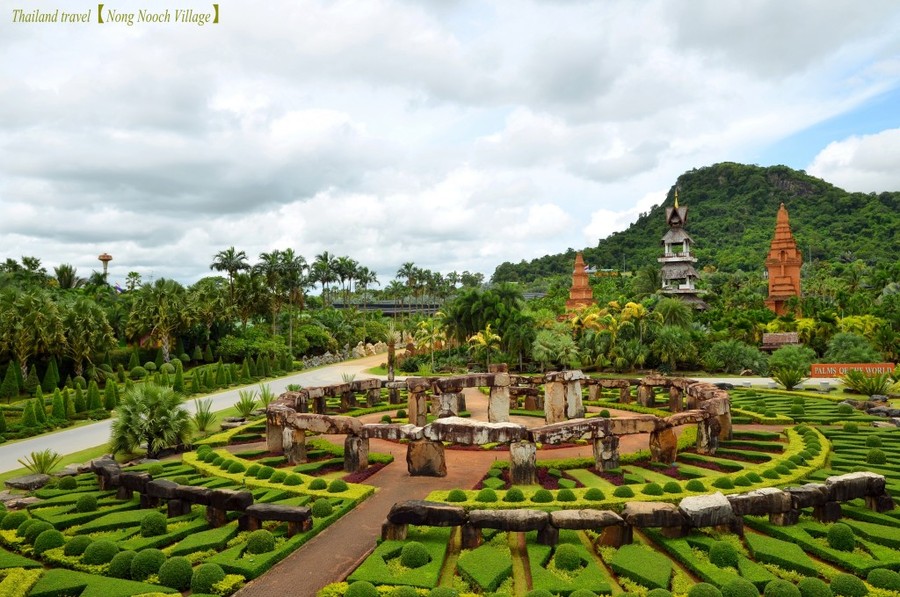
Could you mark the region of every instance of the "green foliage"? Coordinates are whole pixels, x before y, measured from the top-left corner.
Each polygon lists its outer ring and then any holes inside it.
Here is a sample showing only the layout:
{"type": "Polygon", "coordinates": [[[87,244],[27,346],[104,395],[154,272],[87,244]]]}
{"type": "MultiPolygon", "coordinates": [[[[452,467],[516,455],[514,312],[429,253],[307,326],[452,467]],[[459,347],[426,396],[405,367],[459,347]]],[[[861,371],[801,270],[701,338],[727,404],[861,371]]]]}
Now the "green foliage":
{"type": "Polygon", "coordinates": [[[186,557],[180,556],[176,556],[166,560],[160,568],[158,573],[159,581],[162,585],[167,586],[180,591],[185,591],[190,588],[193,571],[192,565],[186,557]]]}
{"type": "Polygon", "coordinates": [[[111,410],[115,409],[117,401],[116,399],[117,395],[116,382],[108,378],[104,389],[103,406],[106,410],[111,410]]]}
{"type": "Polygon", "coordinates": [[[768,364],[770,370],[779,369],[793,369],[802,370],[804,375],[808,373],[811,365],[816,360],[816,354],[814,350],[806,346],[800,345],[788,345],[775,350],[770,357],[768,364]]]}
{"type": "Polygon", "coordinates": [[[689,479],[685,485],[685,489],[689,491],[696,492],[705,492],[706,488],[704,484],[698,479],[689,479]]]}
{"type": "Polygon", "coordinates": [[[721,588],[722,596],[725,597],[759,597],[759,591],[753,583],[743,578],[737,577],[726,582],[721,588]]]}
{"type": "Polygon", "coordinates": [[[871,448],[868,452],[866,458],[866,462],[869,464],[881,465],[887,463],[887,457],[884,451],[879,448],[871,448]]]}
{"type": "Polygon", "coordinates": [[[652,482],[646,485],[642,491],[644,495],[656,496],[663,495],[664,492],[662,487],[658,483],[652,482]]]}
{"type": "Polygon", "coordinates": [[[450,502],[464,502],[468,499],[464,491],[460,489],[453,489],[448,492],[447,501],[450,502]]]}
{"type": "Polygon", "coordinates": [[[328,493],[340,493],[345,491],[349,488],[346,482],[340,479],[335,479],[330,482],[327,488],[328,493]]]}
{"type": "Polygon", "coordinates": [[[419,568],[427,564],[430,560],[430,556],[427,550],[423,544],[417,541],[408,541],[403,546],[400,553],[400,561],[402,565],[411,568],[419,568]]]}
{"type": "Polygon", "coordinates": [[[900,573],[893,570],[885,569],[874,569],[869,572],[866,579],[867,582],[874,587],[891,591],[900,592],[900,573]]]}
{"type": "Polygon", "coordinates": [[[728,477],[723,476],[717,478],[713,481],[712,486],[721,489],[733,489],[734,485],[733,481],[728,477]]]}
{"type": "Polygon", "coordinates": [[[82,556],[82,563],[90,565],[100,565],[109,563],[118,552],[119,550],[115,542],[101,539],[90,544],[86,548],[82,556]]]}
{"type": "Polygon", "coordinates": [[[275,483],[281,483],[285,480],[287,476],[287,472],[283,470],[276,470],[269,479],[270,482],[275,483]]]}
{"type": "Polygon", "coordinates": [[[711,345],[703,357],[703,362],[707,371],[722,371],[735,374],[740,373],[745,370],[751,370],[755,375],[765,374],[768,370],[766,356],[758,349],[738,340],[732,339],[717,342],[711,345]]]}
{"type": "Polygon", "coordinates": [[[157,574],[161,567],[166,561],[166,556],[161,550],[154,548],[150,548],[139,551],[132,560],[130,568],[130,575],[133,580],[141,581],[145,580],[151,576],[157,574]]]}
{"type": "Polygon", "coordinates": [[[866,446],[874,448],[880,447],[882,446],[882,442],[881,438],[877,435],[869,435],[866,439],[866,446]]]}
{"type": "Polygon", "coordinates": [[[298,475],[294,473],[289,473],[285,478],[283,483],[287,486],[296,486],[302,484],[302,478],[298,475]]]}
{"type": "Polygon", "coordinates": [[[167,530],[167,519],[165,515],[160,512],[155,511],[151,511],[142,518],[140,524],[140,533],[142,537],[152,537],[166,534],[167,530]]]}
{"type": "Polygon", "coordinates": [[[180,397],[170,388],[145,383],[135,386],[124,393],[117,410],[119,416],[113,421],[110,444],[113,453],[125,452],[132,453],[142,444],[146,444],[148,457],[156,457],[163,449],[181,444],[188,444],[190,439],[190,416],[182,406],[180,397]]]}
{"type": "Polygon", "coordinates": [[[247,539],[246,552],[253,554],[260,554],[270,552],[275,549],[275,538],[269,530],[261,529],[251,532],[247,539]]]}
{"type": "Polygon", "coordinates": [[[868,594],[868,590],[862,580],[851,574],[839,573],[832,578],[830,585],[831,590],[835,597],[862,597],[868,594]]]}
{"type": "Polygon", "coordinates": [[[606,499],[604,493],[600,489],[595,487],[591,487],[586,491],[584,495],[584,499],[591,501],[602,501],[606,499]]]}
{"type": "Polygon", "coordinates": [[[373,584],[366,581],[355,581],[349,585],[344,597],[379,597],[379,593],[373,584]]]}
{"type": "MultiPolygon", "coordinates": [[[[521,489],[517,487],[512,487],[511,489],[507,490],[502,501],[506,502],[513,503],[521,502],[525,501],[525,496],[521,489]]],[[[448,497],[448,501],[450,501],[449,496],[448,497]]]]}
{"type": "Polygon", "coordinates": [[[856,545],[856,540],[852,529],[846,524],[838,522],[831,525],[828,530],[827,535],[827,539],[829,546],[840,551],[850,552],[853,551],[856,545]]]}
{"type": "Polygon", "coordinates": [[[65,543],[65,538],[60,531],[51,528],[44,531],[38,535],[34,542],[33,550],[36,555],[42,555],[46,550],[62,547],[65,543]]]}
{"type": "Polygon", "coordinates": [[[102,406],[99,389],[96,381],[92,380],[88,386],[87,395],[87,411],[100,410],[102,406]]]}
{"type": "Polygon", "coordinates": [[[164,474],[165,470],[161,463],[153,463],[148,467],[147,471],[151,477],[156,478],[161,476],[164,474]]]}
{"type": "Polygon", "coordinates": [[[429,591],[429,597],[459,597],[459,592],[455,589],[448,587],[435,587],[429,591]]]}
{"type": "Polygon", "coordinates": [[[766,584],[763,593],[766,597],[802,597],[799,590],[793,583],[779,579],[775,579],[766,584]]]}
{"type": "Polygon", "coordinates": [[[59,421],[63,421],[67,419],[65,402],[59,389],[55,388],[53,392],[51,418],[59,421]]]}
{"type": "MultiPolygon", "coordinates": [[[[257,473],[256,478],[264,480],[269,479],[275,471],[273,467],[269,466],[262,466],[257,473]]],[[[324,479],[315,479],[310,485],[310,489],[324,489],[328,486],[324,479]],[[322,487],[314,486],[313,485],[317,481],[321,481],[322,487]]]]}
{"type": "Polygon", "coordinates": [[[35,521],[25,530],[23,537],[26,543],[33,545],[38,536],[45,531],[52,529],[53,527],[50,523],[43,521],[35,521]]]}
{"type": "Polygon", "coordinates": [[[225,573],[219,565],[214,563],[205,563],[197,567],[193,572],[190,586],[192,593],[204,593],[208,594],[214,592],[213,587],[216,583],[221,582],[225,577],[225,573]]]}
{"type": "Polygon", "coordinates": [[[78,498],[75,507],[78,512],[92,512],[97,510],[98,506],[97,497],[93,494],[84,494],[78,498]]]}
{"type": "Polygon", "coordinates": [[[613,492],[613,496],[621,498],[627,498],[634,497],[634,492],[630,486],[626,485],[622,485],[617,487],[613,492]]]}
{"type": "Polygon", "coordinates": [[[129,375],[130,379],[137,381],[141,380],[147,377],[149,373],[143,366],[137,366],[130,369],[129,375]]]}
{"type": "Polygon", "coordinates": [[[773,380],[787,390],[791,390],[798,386],[806,379],[807,371],[801,368],[787,367],[775,367],[770,365],[770,374],[773,380]]]}
{"type": "Polygon", "coordinates": [[[854,413],[854,409],[852,405],[845,403],[839,403],[836,408],[838,414],[846,415],[854,413]]]}
{"type": "Polygon", "coordinates": [[[828,584],[816,577],[806,576],[797,585],[802,597],[832,597],[833,594],[828,584]]]}
{"type": "Polygon", "coordinates": [[[229,464],[228,471],[229,473],[234,474],[240,473],[245,471],[245,467],[240,461],[234,461],[229,464]]]}
{"type": "Polygon", "coordinates": [[[479,502],[486,503],[490,503],[498,501],[498,497],[496,492],[492,489],[485,487],[478,492],[474,497],[474,501],[479,502]]]}
{"type": "Polygon", "coordinates": [[[737,569],[738,565],[738,552],[732,544],[726,541],[717,541],[709,548],[709,558],[711,563],[720,568],[730,567],[737,569]]]}
{"type": "Polygon", "coordinates": [[[62,457],[54,451],[49,448],[38,452],[31,452],[29,456],[17,461],[34,474],[49,474],[62,461],[62,457]]]}
{"type": "Polygon", "coordinates": [[[212,398],[194,399],[194,412],[191,416],[191,420],[198,432],[206,432],[215,421],[217,416],[212,410],[212,398]]]}
{"type": "Polygon", "coordinates": [[[108,575],[114,578],[127,579],[131,579],[131,564],[136,554],[136,552],[129,550],[121,551],[114,556],[109,565],[108,575]]]}
{"type": "Polygon", "coordinates": [[[17,397],[19,393],[19,385],[15,370],[19,366],[13,361],[10,362],[6,369],[2,384],[0,384],[0,398],[6,398],[8,403],[13,398],[17,397]]]}
{"type": "Polygon", "coordinates": [[[239,390],[239,399],[234,406],[241,417],[246,418],[250,417],[251,413],[258,407],[259,403],[256,397],[256,392],[252,390],[239,390]]]}
{"type": "Polygon", "coordinates": [[[672,563],[667,557],[646,547],[636,544],[620,546],[609,563],[614,572],[641,584],[650,589],[656,588],[667,589],[672,573],[672,563]]]}
{"type": "Polygon", "coordinates": [[[571,502],[576,501],[577,498],[572,490],[568,488],[564,488],[557,491],[556,500],[559,502],[571,502]]]}
{"type": "Polygon", "coordinates": [[[580,553],[578,549],[573,544],[564,543],[558,545],[554,554],[554,563],[557,568],[562,570],[571,571],[579,569],[582,565],[580,553]]]}
{"type": "Polygon", "coordinates": [[[892,383],[891,375],[889,373],[875,374],[868,374],[859,370],[849,370],[841,379],[846,386],[855,392],[867,396],[887,394],[892,383]]]}
{"type": "Polygon", "coordinates": [[[25,405],[20,423],[23,428],[34,428],[38,426],[38,422],[34,410],[32,401],[28,401],[25,405]]]}
{"type": "Polygon", "coordinates": [[[677,494],[682,492],[681,487],[678,482],[674,481],[667,481],[663,486],[663,491],[666,493],[677,494]]]}
{"type": "Polygon", "coordinates": [[[328,499],[322,498],[316,499],[311,508],[312,515],[316,518],[324,518],[330,516],[333,512],[333,507],[328,499]]]}
{"type": "Polygon", "coordinates": [[[687,597],[722,597],[722,593],[717,586],[705,582],[701,582],[693,585],[687,593],[687,597]]]}
{"type": "Polygon", "coordinates": [[[553,501],[553,494],[549,490],[541,488],[536,491],[531,497],[531,501],[535,503],[548,503],[553,501]]]}
{"type": "Polygon", "coordinates": [[[67,542],[64,548],[64,555],[69,556],[81,556],[87,547],[92,543],[92,539],[85,535],[77,535],[67,542]]]}
{"type": "Polygon", "coordinates": [[[837,363],[863,363],[880,362],[882,358],[881,354],[875,349],[866,337],[848,332],[842,332],[834,335],[828,344],[828,348],[823,357],[824,362],[837,363]]]}

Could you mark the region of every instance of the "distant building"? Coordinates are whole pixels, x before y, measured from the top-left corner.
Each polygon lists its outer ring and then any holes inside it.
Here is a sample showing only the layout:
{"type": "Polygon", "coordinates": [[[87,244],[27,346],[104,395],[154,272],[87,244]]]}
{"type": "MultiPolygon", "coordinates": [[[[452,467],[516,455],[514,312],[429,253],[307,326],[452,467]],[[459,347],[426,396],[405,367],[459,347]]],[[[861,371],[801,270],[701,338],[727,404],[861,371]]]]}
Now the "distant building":
{"type": "Polygon", "coordinates": [[[766,306],[780,316],[786,313],[786,301],[793,297],[800,297],[801,293],[800,276],[800,271],[802,263],[802,254],[797,248],[796,242],[792,234],[787,210],[782,202],[777,214],[775,232],[766,261],[768,277],[768,298],[766,306]]]}
{"type": "Polygon", "coordinates": [[[573,310],[597,304],[594,298],[590,284],[586,266],[581,251],[576,256],[574,267],[572,284],[569,298],[566,302],[566,310],[573,310]]]}
{"type": "Polygon", "coordinates": [[[693,240],[685,229],[687,222],[687,206],[679,206],[678,197],[678,192],[676,189],[674,207],[666,207],[666,223],[669,229],[661,241],[664,249],[664,255],[657,261],[661,263],[661,280],[662,284],[661,293],[676,297],[698,309],[707,309],[707,305],[699,296],[700,291],[695,287],[695,283],[699,276],[693,265],[697,260],[692,254],[693,240]]]}

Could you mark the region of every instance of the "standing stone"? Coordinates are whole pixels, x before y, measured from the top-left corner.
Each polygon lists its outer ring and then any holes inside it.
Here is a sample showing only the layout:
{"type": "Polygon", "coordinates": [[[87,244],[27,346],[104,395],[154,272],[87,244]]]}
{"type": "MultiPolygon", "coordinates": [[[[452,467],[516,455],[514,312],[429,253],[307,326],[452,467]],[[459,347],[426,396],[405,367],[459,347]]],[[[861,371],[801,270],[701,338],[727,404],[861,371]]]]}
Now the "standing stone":
{"type": "Polygon", "coordinates": [[[394,540],[403,541],[407,539],[408,525],[406,524],[395,524],[388,522],[382,523],[382,531],[381,535],[383,540],[394,540]]]}
{"type": "Polygon", "coordinates": [[[618,468],[620,464],[619,453],[619,437],[615,435],[611,435],[593,440],[593,453],[597,470],[606,471],[618,468]]]}
{"type": "Polygon", "coordinates": [[[720,428],[719,435],[719,439],[723,441],[730,441],[733,437],[731,413],[727,412],[717,417],[720,428]]]}
{"type": "Polygon", "coordinates": [[[423,392],[414,392],[410,391],[408,399],[408,408],[409,422],[418,427],[424,427],[427,423],[427,395],[423,392]]]}
{"type": "Polygon", "coordinates": [[[682,393],[680,389],[674,386],[669,386],[669,408],[670,412],[675,413],[682,411],[682,393]]]}
{"type": "Polygon", "coordinates": [[[537,483],[536,460],[536,444],[526,441],[512,442],[509,447],[510,449],[510,481],[512,485],[532,485],[537,483]]]}
{"type": "Polygon", "coordinates": [[[596,545],[613,547],[617,548],[633,542],[633,527],[629,524],[622,524],[604,527],[601,534],[596,541],[596,545]]]}
{"type": "Polygon", "coordinates": [[[372,407],[376,405],[381,399],[381,388],[372,388],[367,391],[366,396],[366,403],[367,407],[372,407]]]}
{"type": "Polygon", "coordinates": [[[583,402],[581,383],[578,379],[569,381],[565,384],[566,394],[566,415],[568,419],[583,418],[585,413],[583,402]]]}
{"type": "Polygon", "coordinates": [[[313,398],[314,402],[314,412],[317,414],[327,414],[327,400],[324,395],[320,395],[313,398]]]}
{"type": "Polygon", "coordinates": [[[401,400],[401,394],[400,389],[396,388],[389,388],[389,404],[400,404],[401,400]]]}
{"type": "Polygon", "coordinates": [[[558,544],[559,540],[559,529],[551,525],[547,525],[538,531],[537,538],[537,543],[543,545],[554,546],[558,544]]]}
{"type": "Polygon", "coordinates": [[[547,424],[562,422],[566,420],[566,384],[562,382],[553,381],[545,383],[545,402],[544,406],[545,420],[547,424]]]}
{"type": "Polygon", "coordinates": [[[444,477],[447,473],[445,457],[443,444],[439,441],[421,440],[409,442],[407,446],[407,463],[408,471],[411,476],[425,476],[444,477]]]}
{"type": "Polygon", "coordinates": [[[346,472],[353,473],[364,470],[368,467],[369,439],[353,435],[347,435],[344,444],[344,469],[346,472]]]}
{"type": "Polygon", "coordinates": [[[655,407],[655,395],[652,387],[644,384],[639,384],[637,391],[637,399],[639,404],[644,407],[655,407]]]}
{"type": "Polygon", "coordinates": [[[677,437],[673,427],[667,427],[660,430],[651,432],[649,442],[652,462],[660,462],[668,464],[675,462],[677,454],[677,437]]]}
{"type": "Polygon", "coordinates": [[[438,404],[438,411],[436,415],[439,418],[458,416],[458,393],[454,392],[449,393],[445,393],[436,398],[435,402],[438,404]]]}
{"type": "Polygon", "coordinates": [[[495,385],[490,388],[490,394],[488,408],[488,418],[489,422],[509,422],[510,398],[509,386],[499,386],[495,385]]]}
{"type": "Polygon", "coordinates": [[[599,385],[596,384],[588,386],[588,401],[596,401],[600,400],[601,394],[601,389],[599,385]]]}
{"type": "Polygon", "coordinates": [[[464,524],[461,528],[461,549],[474,549],[480,546],[483,542],[483,534],[482,529],[469,524],[464,524]]]}
{"type": "Polygon", "coordinates": [[[294,464],[304,463],[308,461],[305,437],[306,433],[302,430],[286,427],[283,432],[282,444],[284,453],[289,463],[294,464]]]}
{"type": "Polygon", "coordinates": [[[841,503],[837,502],[827,502],[821,506],[817,506],[813,508],[813,517],[820,522],[825,523],[831,523],[840,520],[842,513],[841,503]]]}
{"type": "Polygon", "coordinates": [[[266,428],[266,442],[268,451],[274,453],[282,453],[284,449],[283,444],[283,440],[284,428],[273,420],[274,419],[271,415],[267,417],[266,428]]]}
{"type": "Polygon", "coordinates": [[[711,455],[715,454],[719,441],[719,425],[717,417],[711,417],[697,424],[697,437],[696,448],[698,453],[706,455],[711,455]]]}
{"type": "Polygon", "coordinates": [[[539,410],[538,401],[538,397],[534,395],[525,395],[524,404],[524,409],[532,411],[539,410]]]}
{"type": "Polygon", "coordinates": [[[632,398],[630,386],[627,386],[620,388],[620,392],[619,401],[623,404],[629,404],[632,398]]]}

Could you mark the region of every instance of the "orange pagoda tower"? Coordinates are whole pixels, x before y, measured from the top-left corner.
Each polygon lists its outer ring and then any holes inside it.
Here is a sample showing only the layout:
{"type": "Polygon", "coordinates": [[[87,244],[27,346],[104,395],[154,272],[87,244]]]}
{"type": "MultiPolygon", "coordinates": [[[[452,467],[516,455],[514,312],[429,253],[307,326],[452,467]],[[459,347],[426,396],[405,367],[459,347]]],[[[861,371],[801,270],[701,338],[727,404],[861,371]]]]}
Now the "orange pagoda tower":
{"type": "Polygon", "coordinates": [[[795,239],[792,234],[789,222],[788,213],[782,202],[777,214],[775,232],[766,261],[768,276],[768,298],[766,306],[780,316],[786,312],[785,302],[792,297],[797,297],[801,296],[800,271],[802,263],[802,254],[798,251],[795,239]]]}
{"type": "Polygon", "coordinates": [[[581,308],[596,304],[589,281],[581,251],[576,256],[574,267],[572,284],[569,298],[566,302],[566,310],[572,310],[581,308]]]}

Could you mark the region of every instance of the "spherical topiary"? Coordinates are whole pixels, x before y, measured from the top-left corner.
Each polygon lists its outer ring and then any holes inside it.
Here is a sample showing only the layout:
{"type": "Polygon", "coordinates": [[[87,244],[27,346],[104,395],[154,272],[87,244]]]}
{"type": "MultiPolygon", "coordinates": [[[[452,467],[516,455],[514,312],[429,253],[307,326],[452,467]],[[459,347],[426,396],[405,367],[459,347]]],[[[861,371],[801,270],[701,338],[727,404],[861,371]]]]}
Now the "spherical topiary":
{"type": "Polygon", "coordinates": [[[435,587],[429,591],[428,596],[431,597],[459,597],[459,591],[450,587],[435,587]]]}
{"type": "Polygon", "coordinates": [[[262,466],[257,472],[256,477],[261,480],[265,480],[270,478],[274,474],[275,470],[273,467],[267,466],[262,466]]]}
{"type": "Polygon", "coordinates": [[[411,541],[404,544],[401,550],[400,557],[400,561],[402,565],[408,568],[418,568],[423,566],[430,561],[430,557],[426,548],[419,542],[415,541],[411,541]]]}
{"type": "Polygon", "coordinates": [[[76,479],[72,476],[65,476],[60,479],[58,484],[58,488],[64,490],[72,490],[77,488],[78,484],[76,479]]]}
{"type": "Polygon", "coordinates": [[[711,563],[720,568],[730,567],[737,568],[738,564],[738,553],[736,549],[731,543],[724,541],[717,541],[709,548],[709,558],[711,563]]]}
{"type": "Polygon", "coordinates": [[[705,492],[706,488],[703,483],[699,480],[695,479],[689,479],[685,485],[685,489],[689,491],[696,492],[705,492]]]}
{"type": "Polygon", "coordinates": [[[557,569],[569,571],[573,571],[581,568],[582,564],[581,556],[578,549],[573,544],[564,543],[558,545],[554,554],[554,563],[557,569]]]}
{"type": "Polygon", "coordinates": [[[209,451],[204,453],[201,457],[202,460],[207,463],[212,464],[217,460],[222,458],[212,451],[209,451]]]}
{"type": "Polygon", "coordinates": [[[311,481],[308,487],[313,490],[322,490],[326,489],[328,484],[324,479],[320,478],[316,478],[311,481]]]}
{"type": "Polygon", "coordinates": [[[551,492],[547,489],[541,488],[536,491],[531,497],[531,501],[537,503],[547,503],[553,501],[553,496],[551,492]]]}
{"type": "Polygon", "coordinates": [[[854,409],[852,405],[845,403],[839,403],[836,408],[838,414],[844,415],[853,413],[854,409]]]}
{"type": "Polygon", "coordinates": [[[43,521],[36,521],[26,529],[23,535],[26,543],[33,545],[38,536],[45,531],[52,529],[53,527],[50,523],[43,521]]]}
{"type": "Polygon", "coordinates": [[[198,456],[202,456],[212,451],[212,447],[210,445],[206,444],[201,444],[201,445],[197,447],[196,451],[198,455],[198,456]]]}
{"type": "Polygon", "coordinates": [[[394,588],[390,594],[390,597],[418,597],[418,593],[416,589],[410,586],[401,585],[394,588]]]}
{"type": "Polygon", "coordinates": [[[118,552],[119,550],[117,546],[113,541],[101,539],[88,545],[82,556],[82,563],[90,565],[99,565],[109,563],[118,552]]]}
{"type": "Polygon", "coordinates": [[[843,426],[843,431],[850,433],[858,433],[859,428],[857,423],[853,422],[846,422],[843,426]]]}
{"type": "Polygon", "coordinates": [[[498,499],[497,493],[493,490],[489,488],[482,488],[476,495],[474,501],[488,503],[492,502],[496,502],[498,499]]]}
{"type": "Polygon", "coordinates": [[[330,516],[333,512],[333,508],[330,502],[324,498],[318,498],[313,504],[311,508],[311,512],[314,517],[319,518],[330,516]]]}
{"type": "Polygon", "coordinates": [[[525,501],[525,496],[521,489],[517,487],[513,487],[507,491],[503,499],[504,502],[508,502],[512,503],[517,502],[521,502],[525,501]]]}
{"type": "Polygon", "coordinates": [[[229,465],[227,471],[232,474],[236,474],[240,473],[245,472],[246,468],[241,462],[237,461],[232,461],[229,465]]]}
{"type": "Polygon", "coordinates": [[[402,419],[402,418],[406,418],[408,416],[406,411],[402,409],[400,409],[395,413],[395,418],[402,419]]]}
{"type": "Polygon", "coordinates": [[[460,489],[453,489],[448,492],[447,501],[456,503],[457,502],[464,502],[468,499],[464,491],[460,489]]]}
{"type": "Polygon", "coordinates": [[[763,593],[764,597],[801,597],[799,589],[792,583],[785,580],[775,579],[766,584],[763,593]]]}
{"type": "Polygon", "coordinates": [[[827,534],[827,540],[830,547],[842,551],[850,552],[854,550],[856,543],[853,531],[848,525],[839,522],[831,525],[827,534]]]}
{"type": "Polygon", "coordinates": [[[40,555],[50,549],[61,547],[65,544],[65,539],[63,535],[60,531],[51,528],[44,531],[38,535],[34,542],[33,550],[36,555],[40,555]]]}
{"type": "Polygon", "coordinates": [[[646,485],[642,491],[643,495],[657,496],[662,495],[664,492],[662,487],[658,483],[652,482],[646,485]]]}
{"type": "Polygon", "coordinates": [[[229,469],[231,465],[237,463],[237,461],[230,459],[225,458],[218,465],[221,470],[228,472],[229,469]]]}
{"type": "Polygon", "coordinates": [[[275,540],[273,534],[267,530],[262,529],[251,532],[247,539],[246,552],[253,554],[260,554],[269,552],[274,550],[275,546],[275,540]]]}
{"type": "Polygon", "coordinates": [[[863,581],[851,574],[843,573],[839,573],[832,578],[830,586],[832,593],[837,597],[862,597],[868,594],[868,590],[863,581]]]}
{"type": "Polygon", "coordinates": [[[247,468],[246,472],[246,476],[255,477],[260,469],[261,467],[260,465],[256,464],[252,464],[247,468]]]}
{"type": "Polygon", "coordinates": [[[78,535],[67,542],[64,547],[64,555],[69,556],[81,556],[85,550],[92,542],[91,538],[85,535],[78,535]]]}
{"type": "Polygon", "coordinates": [[[687,594],[687,597],[722,597],[722,593],[718,587],[709,583],[702,582],[693,585],[687,594]]]}
{"type": "Polygon", "coordinates": [[[155,478],[163,475],[165,470],[162,464],[154,463],[147,468],[147,472],[149,473],[151,477],[155,478]]]}
{"type": "Polygon", "coordinates": [[[585,492],[584,497],[585,500],[594,501],[601,501],[605,499],[605,496],[601,489],[595,487],[591,487],[585,492]]]}
{"type": "Polygon", "coordinates": [[[0,522],[0,529],[7,530],[17,529],[25,520],[28,520],[28,516],[24,511],[7,512],[0,522]]]}
{"type": "Polygon", "coordinates": [[[159,570],[166,560],[166,556],[161,550],[154,548],[149,548],[138,552],[132,560],[130,570],[132,579],[138,581],[146,580],[149,576],[157,574],[159,570]]]}
{"type": "Polygon", "coordinates": [[[179,485],[188,485],[189,483],[189,478],[185,475],[180,475],[172,478],[172,482],[173,482],[179,485]]]}
{"type": "Polygon", "coordinates": [[[881,438],[877,435],[869,435],[866,439],[866,447],[873,447],[877,448],[882,446],[882,442],[881,438]]]}
{"type": "Polygon", "coordinates": [[[190,562],[186,557],[180,556],[176,556],[167,560],[159,569],[158,576],[160,584],[181,591],[185,591],[190,588],[193,568],[190,562]]]}
{"type": "Polygon", "coordinates": [[[525,594],[525,597],[554,597],[550,591],[546,589],[533,589],[525,594]]]}
{"type": "Polygon", "coordinates": [[[284,485],[289,486],[296,486],[302,484],[302,479],[299,475],[295,473],[291,473],[286,476],[283,482],[284,485]]]}
{"type": "Polygon", "coordinates": [[[744,475],[740,475],[735,478],[733,482],[736,487],[746,487],[752,485],[752,482],[744,475]]]}
{"type": "Polygon", "coordinates": [[[391,424],[392,423],[392,419],[390,415],[384,414],[381,418],[381,423],[387,424],[391,424]]]}
{"type": "Polygon", "coordinates": [[[347,597],[379,597],[378,591],[372,583],[365,581],[355,581],[349,585],[347,590],[344,595],[347,597]]]}
{"type": "Polygon", "coordinates": [[[77,511],[83,513],[96,511],[98,507],[98,504],[96,496],[92,494],[86,494],[79,497],[76,503],[75,507],[77,511]]]}
{"type": "Polygon", "coordinates": [[[762,482],[762,479],[760,475],[755,472],[750,472],[745,475],[747,479],[753,483],[758,483],[762,482]]]}
{"type": "Polygon", "coordinates": [[[617,486],[613,493],[614,497],[627,498],[634,497],[634,492],[631,487],[627,485],[617,486]]]}
{"type": "Polygon", "coordinates": [[[196,568],[193,572],[190,586],[192,593],[213,593],[213,585],[225,579],[225,573],[219,565],[214,563],[205,563],[196,568]]]}
{"type": "Polygon", "coordinates": [[[879,448],[872,448],[867,452],[866,462],[869,464],[885,464],[887,460],[885,452],[879,448]]]}
{"type": "MultiPolygon", "coordinates": [[[[789,475],[791,470],[789,466],[785,464],[780,464],[775,467],[775,470],[780,476],[789,475]]],[[[788,460],[783,462],[789,462],[788,460]]]]}
{"type": "Polygon", "coordinates": [[[759,597],[759,591],[753,583],[741,577],[736,577],[726,582],[721,588],[722,597],[759,597]]]}
{"type": "Polygon", "coordinates": [[[276,470],[268,480],[272,483],[283,483],[287,476],[287,472],[280,470],[276,470]]]}
{"type": "Polygon", "coordinates": [[[866,579],[869,584],[877,588],[895,591],[900,591],[900,573],[892,570],[884,569],[874,569],[869,572],[866,579]]]}
{"type": "Polygon", "coordinates": [[[718,478],[713,481],[712,486],[721,489],[734,489],[734,484],[730,478],[724,476],[718,478]]]}
{"type": "Polygon", "coordinates": [[[121,551],[114,556],[109,565],[108,575],[115,578],[126,579],[131,579],[130,571],[131,563],[136,554],[136,552],[129,550],[125,551],[121,551]]]}
{"type": "Polygon", "coordinates": [[[577,498],[572,490],[567,488],[562,488],[557,493],[556,500],[560,502],[571,502],[576,501],[577,498]]]}
{"type": "Polygon", "coordinates": [[[165,515],[160,512],[154,511],[150,512],[141,519],[140,528],[141,536],[148,537],[164,535],[167,531],[167,519],[165,515]]]}
{"type": "Polygon", "coordinates": [[[37,520],[30,518],[25,518],[16,528],[16,536],[20,537],[24,537],[27,530],[31,525],[37,522],[37,520]]]}
{"type": "Polygon", "coordinates": [[[812,577],[804,577],[797,585],[802,597],[834,597],[828,584],[818,578],[812,577]]]}
{"type": "Polygon", "coordinates": [[[801,404],[793,404],[789,410],[789,414],[793,416],[801,416],[805,415],[805,407],[801,404]]]}
{"type": "Polygon", "coordinates": [[[680,485],[675,481],[667,481],[663,486],[663,491],[666,493],[670,493],[674,494],[681,493],[682,490],[680,485]]]}
{"type": "Polygon", "coordinates": [[[346,482],[340,479],[335,479],[328,484],[327,491],[330,493],[340,493],[345,491],[349,488],[346,482]]]}
{"type": "Polygon", "coordinates": [[[672,597],[673,594],[669,591],[665,589],[660,588],[656,588],[651,590],[647,593],[647,597],[672,597]]]}
{"type": "Polygon", "coordinates": [[[144,367],[136,366],[130,370],[129,376],[133,380],[139,380],[144,378],[148,375],[148,371],[144,367]]]}

